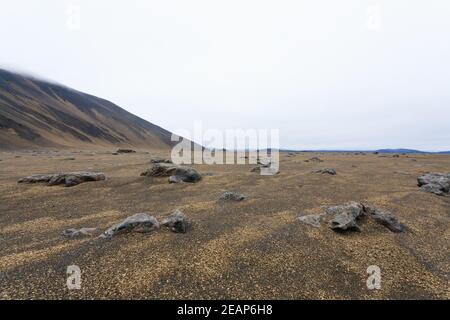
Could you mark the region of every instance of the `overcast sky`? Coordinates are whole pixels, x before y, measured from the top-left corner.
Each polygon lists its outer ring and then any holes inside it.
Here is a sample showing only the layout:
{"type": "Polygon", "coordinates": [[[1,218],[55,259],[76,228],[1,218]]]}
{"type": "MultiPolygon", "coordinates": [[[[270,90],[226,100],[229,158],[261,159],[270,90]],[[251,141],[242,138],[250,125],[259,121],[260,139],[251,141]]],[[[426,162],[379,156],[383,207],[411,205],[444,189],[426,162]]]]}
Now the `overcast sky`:
{"type": "Polygon", "coordinates": [[[91,0],[79,1],[39,0],[2,1],[0,9],[0,67],[27,72],[112,101],[125,109],[169,130],[192,129],[194,121],[202,121],[205,128],[225,129],[229,128],[280,129],[280,145],[285,148],[312,149],[372,149],[388,147],[404,147],[428,150],[450,150],[450,1],[446,0],[221,0],[133,0],[123,1],[91,0]]]}

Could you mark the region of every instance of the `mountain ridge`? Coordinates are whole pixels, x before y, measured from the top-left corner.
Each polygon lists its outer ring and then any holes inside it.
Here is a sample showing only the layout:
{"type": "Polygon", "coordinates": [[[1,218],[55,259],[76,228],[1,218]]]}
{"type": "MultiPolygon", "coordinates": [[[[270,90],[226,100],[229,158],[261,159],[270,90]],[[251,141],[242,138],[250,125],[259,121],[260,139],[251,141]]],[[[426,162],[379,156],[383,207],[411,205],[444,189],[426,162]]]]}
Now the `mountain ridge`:
{"type": "Polygon", "coordinates": [[[67,87],[67,86],[38,79],[34,76],[27,76],[0,69],[0,149],[58,148],[123,147],[131,147],[151,149],[168,149],[176,143],[171,141],[172,133],[129,112],[108,100],[67,87]]]}

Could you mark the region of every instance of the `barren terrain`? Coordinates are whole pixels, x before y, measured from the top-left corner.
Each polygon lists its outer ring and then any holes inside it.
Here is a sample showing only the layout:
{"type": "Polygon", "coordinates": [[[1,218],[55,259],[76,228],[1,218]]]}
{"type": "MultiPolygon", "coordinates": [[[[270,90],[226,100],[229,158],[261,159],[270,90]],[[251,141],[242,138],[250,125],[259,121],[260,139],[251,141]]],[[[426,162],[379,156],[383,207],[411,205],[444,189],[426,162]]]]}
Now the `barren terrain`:
{"type": "Polygon", "coordinates": [[[77,299],[81,298],[196,299],[224,298],[238,299],[313,299],[450,298],[449,282],[450,270],[450,198],[423,192],[417,187],[417,176],[427,172],[450,172],[450,155],[388,155],[341,153],[298,153],[294,155],[282,154],[279,175],[263,176],[249,171],[256,165],[194,165],[204,176],[200,182],[169,184],[166,178],[141,177],[140,173],[149,167],[151,156],[169,156],[157,152],[114,155],[110,151],[0,152],[0,297],[4,299],[77,299]],[[298,216],[323,212],[325,207],[344,203],[350,201],[364,201],[395,214],[406,227],[405,233],[394,233],[370,220],[361,221],[361,232],[336,233],[326,224],[316,228],[300,223],[298,216]],[[161,220],[176,209],[180,209],[192,222],[192,228],[185,235],[163,230],[146,234],[134,233],[119,235],[110,239],[101,239],[96,236],[114,224],[135,213],[146,212],[161,220]],[[17,184],[19,178],[33,174],[82,170],[105,172],[107,181],[89,182],[72,187],[17,184]],[[371,265],[380,266],[382,279],[381,290],[368,290],[366,286],[367,268],[371,265]],[[68,290],[66,269],[70,265],[78,265],[82,272],[81,290],[68,290]],[[98,229],[95,236],[70,239],[60,236],[63,229],[82,227],[98,229]],[[248,196],[244,201],[222,203],[217,200],[226,191],[236,191],[248,196]],[[335,168],[337,175],[311,173],[322,168],[335,168]],[[320,157],[324,162],[304,162],[314,156],[320,157]]]}

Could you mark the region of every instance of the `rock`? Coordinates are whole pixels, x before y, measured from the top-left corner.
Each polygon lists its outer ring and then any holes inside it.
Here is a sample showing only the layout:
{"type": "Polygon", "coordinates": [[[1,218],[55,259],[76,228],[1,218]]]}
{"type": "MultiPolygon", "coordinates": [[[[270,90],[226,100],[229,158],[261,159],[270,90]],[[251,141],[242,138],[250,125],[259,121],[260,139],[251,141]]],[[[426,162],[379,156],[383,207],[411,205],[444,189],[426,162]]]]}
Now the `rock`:
{"type": "Polygon", "coordinates": [[[323,168],[325,169],[321,169],[314,172],[314,173],[318,173],[325,174],[335,175],[337,174],[335,169],[331,168],[323,168]]]}
{"type": "Polygon", "coordinates": [[[95,228],[83,228],[79,229],[72,228],[62,231],[62,236],[72,238],[80,237],[85,236],[92,236],[93,234],[97,229],[95,228]]]}
{"type": "Polygon", "coordinates": [[[167,159],[159,157],[154,157],[149,161],[152,163],[171,163],[173,162],[169,159],[167,159]]]}
{"type": "Polygon", "coordinates": [[[243,200],[247,197],[241,194],[240,193],[227,191],[228,192],[223,193],[219,199],[219,200],[224,201],[234,201],[238,202],[243,200]]]}
{"type": "Polygon", "coordinates": [[[436,194],[441,196],[450,195],[450,173],[445,174],[439,173],[428,173],[419,177],[418,178],[418,185],[422,191],[436,194]]]}
{"type": "Polygon", "coordinates": [[[72,161],[77,159],[73,157],[71,157],[62,159],[63,160],[72,161]]]}
{"type": "Polygon", "coordinates": [[[179,233],[186,233],[189,228],[191,227],[191,223],[181,211],[177,210],[176,210],[167,218],[162,221],[161,226],[163,226],[169,228],[172,232],[179,233]]]}
{"type": "Polygon", "coordinates": [[[118,234],[132,232],[147,233],[159,229],[160,226],[158,222],[154,217],[149,215],[146,213],[138,213],[126,218],[120,223],[113,226],[104,232],[101,236],[103,238],[110,238],[118,234]]]}
{"type": "Polygon", "coordinates": [[[381,210],[377,208],[365,205],[364,208],[365,212],[378,223],[384,226],[390,230],[390,231],[398,233],[402,232],[405,230],[405,226],[401,223],[398,220],[392,213],[381,210]]]}
{"type": "Polygon", "coordinates": [[[195,169],[189,167],[179,166],[171,164],[161,163],[155,163],[152,167],[141,174],[141,176],[156,177],[169,177],[169,182],[172,183],[185,182],[189,182],[194,183],[200,181],[202,177],[195,169]]]}
{"type": "Polygon", "coordinates": [[[119,153],[118,152],[114,152],[114,153],[111,154],[113,155],[119,155],[119,153]]]}
{"type": "Polygon", "coordinates": [[[323,215],[317,214],[313,214],[309,215],[301,216],[297,219],[303,223],[314,227],[319,228],[321,225],[321,220],[323,215]]]}
{"type": "Polygon", "coordinates": [[[397,154],[395,154],[391,157],[395,158],[399,158],[401,156],[397,154]]]}
{"type": "Polygon", "coordinates": [[[131,149],[118,149],[116,153],[120,154],[123,153],[136,153],[136,151],[131,149]]]}
{"type": "Polygon", "coordinates": [[[317,157],[313,157],[307,160],[304,161],[306,162],[315,162],[319,163],[324,161],[317,157]]]}
{"type": "Polygon", "coordinates": [[[330,207],[326,209],[326,213],[334,215],[333,219],[330,222],[330,228],[336,231],[345,231],[350,230],[357,231],[361,231],[359,226],[357,224],[357,219],[361,218],[365,214],[363,206],[359,203],[355,202],[349,202],[349,203],[342,205],[330,207]]]}
{"type": "Polygon", "coordinates": [[[17,183],[42,183],[46,182],[50,186],[63,184],[62,185],[68,187],[74,186],[84,182],[106,180],[106,176],[102,173],[90,172],[73,172],[69,173],[45,174],[34,175],[22,178],[17,183]]]}

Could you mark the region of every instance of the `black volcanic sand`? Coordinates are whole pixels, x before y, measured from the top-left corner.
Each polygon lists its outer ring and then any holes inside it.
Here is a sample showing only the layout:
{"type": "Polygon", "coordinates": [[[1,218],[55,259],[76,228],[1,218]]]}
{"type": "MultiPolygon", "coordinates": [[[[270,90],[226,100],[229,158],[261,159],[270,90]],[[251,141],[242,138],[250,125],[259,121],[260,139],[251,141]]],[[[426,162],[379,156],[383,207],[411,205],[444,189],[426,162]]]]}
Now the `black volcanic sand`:
{"type": "Polygon", "coordinates": [[[450,172],[450,155],[403,155],[399,157],[372,155],[303,153],[292,156],[281,155],[281,173],[275,176],[263,176],[249,171],[255,165],[195,166],[201,173],[208,173],[200,183],[167,184],[167,178],[139,177],[140,172],[149,167],[150,157],[168,155],[139,153],[115,156],[110,152],[81,151],[0,153],[0,297],[4,299],[81,298],[207,299],[212,298],[247,299],[416,299],[450,299],[449,281],[450,269],[450,198],[421,192],[417,186],[417,176],[428,171],[450,172]],[[365,201],[395,214],[407,227],[406,233],[396,234],[370,220],[360,222],[362,233],[336,233],[326,225],[316,228],[302,224],[297,218],[301,215],[323,212],[324,207],[352,201],[365,201]],[[93,237],[66,239],[59,234],[66,228],[97,227],[99,233],[133,213],[147,212],[160,220],[179,208],[193,221],[192,230],[185,234],[177,234],[164,230],[149,234],[124,234],[108,240],[93,237]],[[79,170],[103,171],[108,177],[107,181],[85,183],[74,187],[16,184],[19,178],[31,174],[79,170]],[[82,271],[82,286],[80,290],[68,290],[66,284],[68,265],[78,265],[82,271]],[[382,273],[381,290],[368,290],[366,286],[367,268],[371,265],[379,265],[382,273]],[[249,197],[243,201],[222,203],[217,200],[224,191],[236,191],[249,197]],[[337,176],[310,173],[321,168],[336,168],[337,176]],[[314,156],[324,159],[323,163],[303,162],[314,156]]]}

